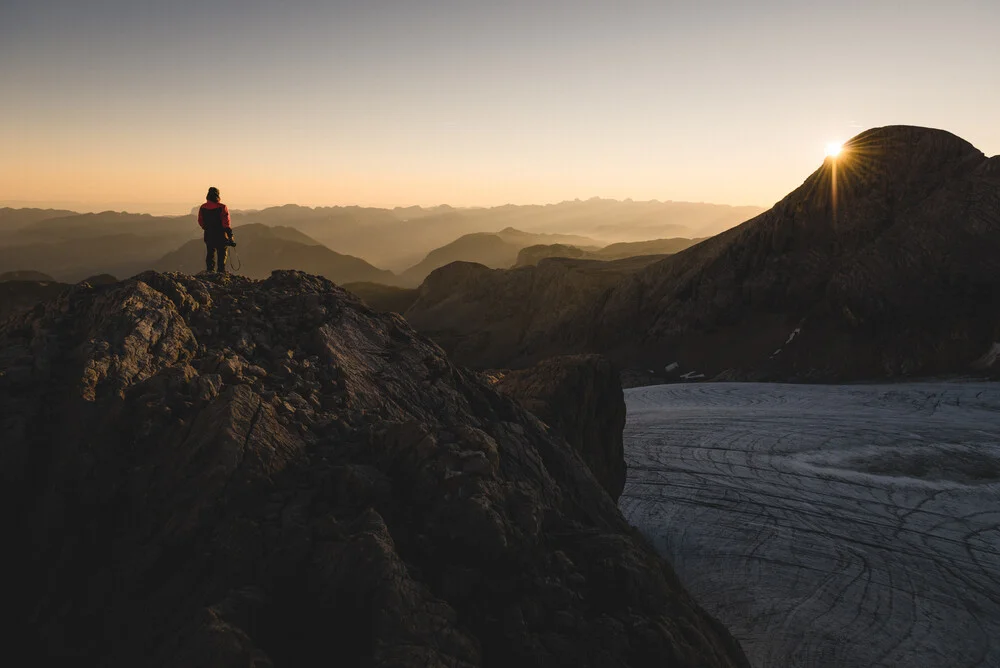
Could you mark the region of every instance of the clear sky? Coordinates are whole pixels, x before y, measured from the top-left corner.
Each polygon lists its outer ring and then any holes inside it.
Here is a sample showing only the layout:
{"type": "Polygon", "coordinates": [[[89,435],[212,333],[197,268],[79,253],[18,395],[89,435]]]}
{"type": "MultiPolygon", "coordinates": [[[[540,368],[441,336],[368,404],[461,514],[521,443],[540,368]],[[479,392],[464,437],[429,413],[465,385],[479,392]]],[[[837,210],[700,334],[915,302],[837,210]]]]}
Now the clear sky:
{"type": "Polygon", "coordinates": [[[0,4],[0,202],[70,203],[100,208],[109,203],[132,210],[185,210],[200,202],[208,185],[218,185],[230,206],[248,208],[285,203],[374,205],[543,203],[591,196],[769,205],[798,185],[821,163],[825,144],[883,124],[912,124],[943,128],[967,139],[989,155],[1000,153],[1000,6],[998,0],[798,1],[477,0],[3,0],[0,4]]]}

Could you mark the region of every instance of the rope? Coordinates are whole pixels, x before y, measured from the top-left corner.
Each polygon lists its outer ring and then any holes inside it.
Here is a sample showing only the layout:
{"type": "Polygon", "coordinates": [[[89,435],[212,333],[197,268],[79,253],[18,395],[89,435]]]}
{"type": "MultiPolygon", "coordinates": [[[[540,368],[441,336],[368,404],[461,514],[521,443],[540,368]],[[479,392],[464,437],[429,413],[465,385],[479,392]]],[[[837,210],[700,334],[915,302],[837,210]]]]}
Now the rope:
{"type": "Polygon", "coordinates": [[[233,248],[229,248],[230,252],[228,256],[227,261],[230,269],[234,272],[238,272],[241,268],[242,264],[240,259],[238,255],[233,248]],[[234,255],[237,263],[234,267],[233,259],[234,255]]]}

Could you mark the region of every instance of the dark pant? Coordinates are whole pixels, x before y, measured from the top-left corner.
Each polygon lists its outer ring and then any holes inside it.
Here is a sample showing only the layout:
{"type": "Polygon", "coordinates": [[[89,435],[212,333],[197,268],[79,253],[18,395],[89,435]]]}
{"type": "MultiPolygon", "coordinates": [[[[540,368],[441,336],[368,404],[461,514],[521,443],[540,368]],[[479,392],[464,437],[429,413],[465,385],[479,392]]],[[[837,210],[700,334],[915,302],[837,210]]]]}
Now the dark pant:
{"type": "Polygon", "coordinates": [[[218,260],[218,271],[221,273],[226,273],[226,266],[228,247],[224,245],[216,245],[206,243],[207,252],[206,259],[206,270],[211,272],[216,270],[216,256],[218,260]]]}

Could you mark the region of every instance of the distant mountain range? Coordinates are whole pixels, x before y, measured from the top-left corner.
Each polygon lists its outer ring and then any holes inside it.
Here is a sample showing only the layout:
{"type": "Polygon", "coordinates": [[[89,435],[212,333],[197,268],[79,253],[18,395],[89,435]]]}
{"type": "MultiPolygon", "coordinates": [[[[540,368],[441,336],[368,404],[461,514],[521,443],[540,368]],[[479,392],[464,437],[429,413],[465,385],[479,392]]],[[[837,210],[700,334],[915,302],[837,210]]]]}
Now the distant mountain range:
{"type": "Polygon", "coordinates": [[[149,268],[152,262],[190,239],[200,237],[200,231],[194,217],[161,217],[112,211],[82,214],[56,210],[20,209],[0,209],[0,261],[0,271],[21,270],[41,271],[61,281],[76,282],[94,274],[104,273],[125,277],[149,268]]]}
{"type": "MultiPolygon", "coordinates": [[[[230,258],[238,267],[238,273],[251,278],[266,278],[276,269],[294,269],[325,277],[337,283],[364,281],[392,284],[396,277],[390,272],[379,269],[359,258],[338,253],[333,251],[295,229],[287,227],[270,227],[259,224],[249,224],[236,227],[233,232],[238,246],[230,251],[230,258]]],[[[160,271],[177,271],[193,275],[205,269],[205,243],[199,239],[187,242],[177,250],[167,254],[152,265],[154,269],[160,271]]]]}
{"type": "MultiPolygon", "coordinates": [[[[626,275],[598,295],[588,283],[568,278],[539,298],[531,267],[491,272],[464,270],[476,275],[460,282],[452,266],[431,273],[405,317],[465,363],[478,367],[521,365],[558,353],[603,350],[625,364],[665,374],[744,379],[836,380],[979,372],[995,367],[1000,349],[1000,156],[988,158],[968,143],[945,131],[894,125],[865,132],[848,142],[840,158],[827,160],[805,183],[768,211],[739,226],[626,275]],[[498,331],[498,320],[517,304],[516,315],[498,331]]],[[[550,260],[533,269],[543,273],[550,260]]]]}
{"type": "MultiPolygon", "coordinates": [[[[451,261],[473,261],[499,267],[513,266],[522,247],[540,244],[564,244],[595,250],[615,241],[636,241],[665,236],[662,231],[701,230],[696,237],[737,223],[755,212],[752,208],[670,202],[636,202],[593,199],[541,206],[507,206],[484,209],[458,209],[446,206],[428,208],[302,207],[293,204],[256,211],[232,210],[234,225],[258,224],[296,229],[314,242],[340,254],[360,258],[373,265],[405,274],[395,281],[416,286],[430,271],[451,261]]],[[[0,270],[38,270],[72,283],[97,272],[126,277],[152,267],[154,262],[188,242],[201,238],[194,212],[187,216],[155,216],[112,211],[82,214],[56,209],[0,209],[0,270]]]]}
{"type": "MultiPolygon", "coordinates": [[[[707,237],[745,221],[763,210],[758,207],[736,207],[703,203],[622,201],[595,198],[547,205],[508,205],[490,208],[416,207],[385,209],[357,207],[330,207],[312,208],[293,205],[234,213],[234,220],[295,227],[333,249],[363,258],[379,266],[402,272],[422,261],[428,253],[467,234],[488,233],[511,228],[531,234],[561,234],[588,238],[587,244],[604,246],[610,243],[672,237],[707,237]]],[[[533,243],[559,243],[556,239],[533,243]]]]}

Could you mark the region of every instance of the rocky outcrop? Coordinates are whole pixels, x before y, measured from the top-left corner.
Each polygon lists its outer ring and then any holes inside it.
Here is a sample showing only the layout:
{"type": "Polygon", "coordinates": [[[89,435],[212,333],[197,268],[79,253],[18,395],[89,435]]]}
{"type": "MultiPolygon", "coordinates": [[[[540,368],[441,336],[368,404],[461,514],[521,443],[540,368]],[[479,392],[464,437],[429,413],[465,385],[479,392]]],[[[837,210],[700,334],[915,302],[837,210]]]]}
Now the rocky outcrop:
{"type": "Polygon", "coordinates": [[[496,386],[501,392],[515,399],[561,435],[580,455],[606,491],[617,501],[624,487],[626,472],[623,442],[626,408],[619,372],[609,360],[597,355],[553,357],[531,368],[505,373],[496,386]]]}
{"type": "Polygon", "coordinates": [[[403,666],[747,666],[737,643],[686,595],[671,570],[628,525],[578,455],[525,410],[449,360],[396,315],[379,315],[326,280],[294,272],[277,272],[260,283],[237,277],[146,274],[109,286],[81,285],[0,325],[0,515],[5,527],[9,581],[4,594],[9,653],[43,664],[62,659],[84,666],[296,665],[403,666]]]}

